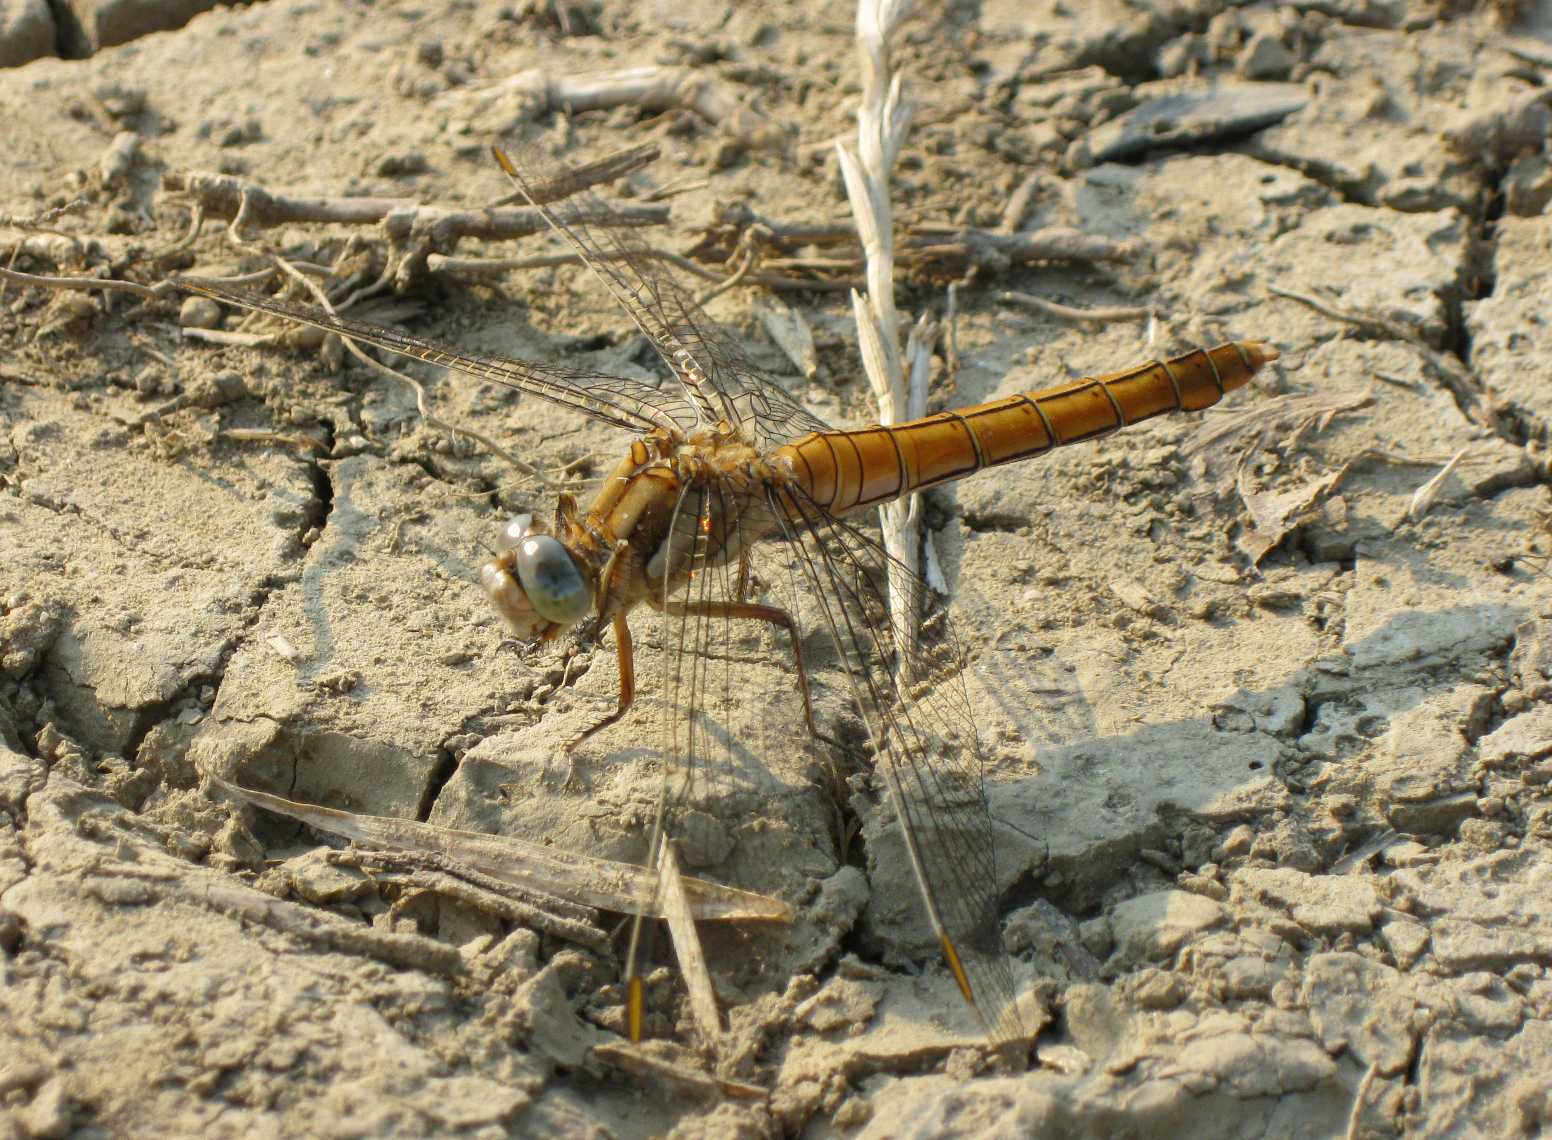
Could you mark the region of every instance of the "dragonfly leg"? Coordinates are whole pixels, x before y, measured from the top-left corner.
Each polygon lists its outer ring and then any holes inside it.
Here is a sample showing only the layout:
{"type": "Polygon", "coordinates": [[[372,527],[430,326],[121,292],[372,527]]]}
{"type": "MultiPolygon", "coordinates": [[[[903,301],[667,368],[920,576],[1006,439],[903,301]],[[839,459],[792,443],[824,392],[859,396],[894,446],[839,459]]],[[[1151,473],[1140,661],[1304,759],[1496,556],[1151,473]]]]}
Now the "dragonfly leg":
{"type": "Polygon", "coordinates": [[[635,681],[633,643],[625,614],[617,614],[613,620],[620,685],[620,693],[617,708],[610,714],[568,740],[562,747],[562,752],[567,756],[568,770],[566,786],[573,786],[578,782],[574,755],[575,749],[597,732],[621,719],[632,706],[635,696],[635,681]]]}
{"type": "Polygon", "coordinates": [[[685,602],[669,601],[662,612],[677,617],[694,616],[762,621],[785,631],[791,643],[801,699],[808,728],[813,737],[839,750],[845,751],[840,743],[820,731],[814,716],[808,677],[801,644],[795,624],[790,614],[778,607],[750,602],[709,601],[685,602]]]}

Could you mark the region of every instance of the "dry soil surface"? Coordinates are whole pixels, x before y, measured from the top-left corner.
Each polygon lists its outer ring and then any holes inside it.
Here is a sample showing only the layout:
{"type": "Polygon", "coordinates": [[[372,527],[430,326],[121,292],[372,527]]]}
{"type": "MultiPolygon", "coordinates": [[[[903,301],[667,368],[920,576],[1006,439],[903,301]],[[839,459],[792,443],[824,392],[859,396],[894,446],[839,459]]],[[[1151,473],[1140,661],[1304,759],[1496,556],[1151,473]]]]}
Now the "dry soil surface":
{"type": "MultiPolygon", "coordinates": [[[[767,795],[707,804],[714,843],[684,853],[695,874],[779,895],[798,909],[791,929],[704,929],[729,1031],[719,1051],[699,1049],[667,948],[650,962],[650,1048],[623,1046],[618,914],[530,909],[442,868],[369,860],[306,828],[231,803],[208,775],[337,808],[509,835],[610,859],[641,858],[657,785],[658,661],[674,643],[657,618],[640,622],[643,698],[631,716],[578,753],[578,783],[565,784],[553,750],[616,700],[611,641],[565,660],[505,650],[475,572],[506,515],[554,496],[492,454],[425,422],[409,389],[316,339],[216,344],[200,331],[273,332],[181,299],[3,285],[0,434],[0,1136],[537,1135],[1505,1136],[1552,1128],[1552,584],[1545,561],[1552,346],[1543,286],[1552,272],[1552,13],[1362,0],[1242,7],[1206,0],[1081,4],[988,0],[923,8],[900,31],[893,57],[916,115],[891,186],[899,222],[1027,233],[1065,225],[1109,258],[1013,259],[991,238],[940,237],[977,255],[933,375],[932,407],[973,403],[1233,337],[1274,342],[1280,364],[1208,416],[1168,418],[931,493],[924,511],[970,658],[965,675],[986,747],[1005,931],[1037,1036],[1029,1050],[988,1050],[925,939],[908,873],[863,786],[816,786],[780,640],[752,636],[725,731],[765,767],[767,795]],[[1076,306],[1144,306],[1155,318],[1076,323],[1003,301],[1008,290],[1076,306]]],[[[832,142],[853,134],[860,84],[850,12],[829,5],[277,1],[219,10],[83,59],[43,59],[1,73],[0,254],[20,272],[137,281],[262,269],[266,253],[396,277],[357,313],[474,349],[647,378],[663,375],[604,291],[573,265],[478,275],[421,255],[534,256],[546,240],[456,241],[433,228],[318,220],[306,204],[476,209],[508,192],[487,147],[515,137],[574,162],[653,140],[663,157],[605,193],[644,206],[666,190],[673,218],[651,241],[688,252],[718,217],[821,226],[848,218],[832,142]],[[254,187],[236,225],[237,199],[199,171],[254,187]],[[297,208],[277,225],[257,187],[297,208]]],[[[836,424],[872,419],[845,292],[743,284],[711,304],[777,381],[836,424]],[[773,339],[795,323],[813,330],[814,367],[773,339]]],[[[558,484],[601,478],[629,440],[618,430],[417,365],[439,417],[481,430],[558,484]]],[[[963,261],[900,274],[900,310],[943,312],[963,261]]],[[[855,277],[847,251],[815,246],[770,274],[855,277]]],[[[814,681],[835,733],[860,733],[820,663],[814,681]]]]}

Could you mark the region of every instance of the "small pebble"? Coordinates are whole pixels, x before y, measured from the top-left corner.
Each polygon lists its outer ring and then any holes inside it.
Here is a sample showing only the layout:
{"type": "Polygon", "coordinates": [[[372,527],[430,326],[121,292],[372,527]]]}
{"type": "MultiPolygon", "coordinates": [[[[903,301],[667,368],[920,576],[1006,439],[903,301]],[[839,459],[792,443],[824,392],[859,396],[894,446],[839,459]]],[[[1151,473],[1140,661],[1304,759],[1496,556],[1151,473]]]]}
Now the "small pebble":
{"type": "Polygon", "coordinates": [[[1295,57],[1276,35],[1260,33],[1253,36],[1247,43],[1238,58],[1237,68],[1244,77],[1255,80],[1282,80],[1288,78],[1296,61],[1295,57]]]}
{"type": "Polygon", "coordinates": [[[428,38],[420,41],[416,44],[415,53],[417,61],[428,67],[435,68],[442,64],[444,57],[444,50],[442,42],[435,38],[428,38]]]}
{"type": "Polygon", "coordinates": [[[180,308],[179,317],[181,327],[189,328],[216,329],[222,324],[222,308],[214,301],[208,298],[199,296],[192,296],[185,299],[180,308]]]}
{"type": "Polygon", "coordinates": [[[423,173],[429,168],[424,156],[417,152],[406,152],[404,153],[383,155],[378,161],[375,168],[376,174],[383,177],[404,177],[423,173]]]}

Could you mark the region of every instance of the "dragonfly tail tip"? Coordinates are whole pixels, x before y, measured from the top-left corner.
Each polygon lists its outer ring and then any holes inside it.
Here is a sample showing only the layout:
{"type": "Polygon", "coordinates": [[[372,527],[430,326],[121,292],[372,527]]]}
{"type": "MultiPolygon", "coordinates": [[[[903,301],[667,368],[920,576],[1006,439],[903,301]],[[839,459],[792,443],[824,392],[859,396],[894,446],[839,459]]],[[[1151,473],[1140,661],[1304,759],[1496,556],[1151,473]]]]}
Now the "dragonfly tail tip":
{"type": "Polygon", "coordinates": [[[1280,359],[1280,353],[1275,347],[1267,343],[1259,341],[1243,341],[1241,347],[1253,372],[1270,363],[1280,359]]]}

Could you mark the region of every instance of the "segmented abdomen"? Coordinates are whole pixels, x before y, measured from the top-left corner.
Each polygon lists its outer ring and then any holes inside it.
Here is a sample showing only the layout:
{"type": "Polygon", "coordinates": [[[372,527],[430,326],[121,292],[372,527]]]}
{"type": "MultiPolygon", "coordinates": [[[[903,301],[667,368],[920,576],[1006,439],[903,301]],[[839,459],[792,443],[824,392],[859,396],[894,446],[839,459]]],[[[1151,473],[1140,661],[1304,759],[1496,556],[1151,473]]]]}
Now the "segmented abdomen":
{"type": "Polygon", "coordinates": [[[772,457],[790,461],[798,483],[812,499],[836,515],[883,503],[920,489],[965,476],[984,468],[1034,457],[1056,447],[1089,439],[1170,411],[1206,409],[1219,401],[1225,393],[1245,385],[1262,366],[1278,358],[1277,350],[1259,341],[1231,342],[1160,361],[891,426],[812,433],[778,449],[772,457]]]}

